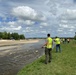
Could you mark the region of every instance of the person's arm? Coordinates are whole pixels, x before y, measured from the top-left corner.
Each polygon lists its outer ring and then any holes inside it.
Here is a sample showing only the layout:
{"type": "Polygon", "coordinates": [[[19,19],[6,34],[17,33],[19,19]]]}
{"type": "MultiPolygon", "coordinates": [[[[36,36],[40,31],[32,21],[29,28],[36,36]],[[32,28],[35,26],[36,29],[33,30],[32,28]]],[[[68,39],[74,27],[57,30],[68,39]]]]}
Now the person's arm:
{"type": "Polygon", "coordinates": [[[54,42],[56,42],[56,39],[54,39],[54,42]]]}
{"type": "Polygon", "coordinates": [[[44,48],[46,46],[47,46],[48,41],[46,40],[45,44],[41,47],[44,48]]]}
{"type": "Polygon", "coordinates": [[[53,45],[53,40],[52,42],[52,47],[53,45]]]}

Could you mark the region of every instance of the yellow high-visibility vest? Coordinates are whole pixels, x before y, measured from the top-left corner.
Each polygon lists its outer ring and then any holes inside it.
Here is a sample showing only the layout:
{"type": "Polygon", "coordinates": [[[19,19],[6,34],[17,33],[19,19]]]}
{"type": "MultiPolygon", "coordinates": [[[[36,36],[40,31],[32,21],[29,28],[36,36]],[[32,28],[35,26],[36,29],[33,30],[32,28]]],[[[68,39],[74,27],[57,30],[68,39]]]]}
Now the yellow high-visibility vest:
{"type": "Polygon", "coordinates": [[[48,37],[50,38],[47,38],[47,48],[52,48],[52,42],[53,42],[52,38],[48,37]]]}
{"type": "Polygon", "coordinates": [[[58,38],[55,39],[56,43],[56,44],[60,44],[60,39],[58,38]]]}

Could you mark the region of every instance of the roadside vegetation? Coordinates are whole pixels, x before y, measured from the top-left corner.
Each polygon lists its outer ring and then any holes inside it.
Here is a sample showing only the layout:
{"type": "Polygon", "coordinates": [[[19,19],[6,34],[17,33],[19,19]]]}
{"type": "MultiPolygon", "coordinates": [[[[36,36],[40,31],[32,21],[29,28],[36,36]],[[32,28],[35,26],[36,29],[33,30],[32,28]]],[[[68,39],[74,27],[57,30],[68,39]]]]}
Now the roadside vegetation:
{"type": "Polygon", "coordinates": [[[62,51],[62,53],[57,53],[55,52],[55,48],[53,49],[52,54],[52,62],[47,64],[44,64],[45,56],[43,56],[35,61],[33,63],[29,64],[22,69],[17,75],[76,75],[76,45],[74,41],[70,41],[70,43],[63,44],[61,45],[62,51]]]}
{"type": "Polygon", "coordinates": [[[0,39],[10,39],[8,40],[12,39],[17,40],[21,39],[25,39],[25,36],[22,34],[19,35],[18,33],[12,33],[8,32],[4,31],[6,32],[0,32],[0,39]]]}

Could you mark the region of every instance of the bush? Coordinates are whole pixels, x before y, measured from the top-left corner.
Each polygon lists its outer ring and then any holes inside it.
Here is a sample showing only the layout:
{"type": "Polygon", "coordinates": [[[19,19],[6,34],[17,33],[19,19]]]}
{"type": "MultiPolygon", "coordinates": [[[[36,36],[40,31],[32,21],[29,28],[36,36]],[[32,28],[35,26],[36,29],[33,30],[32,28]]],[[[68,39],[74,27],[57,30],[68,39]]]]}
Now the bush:
{"type": "Polygon", "coordinates": [[[74,40],[76,40],[76,34],[74,37],[74,40]]]}

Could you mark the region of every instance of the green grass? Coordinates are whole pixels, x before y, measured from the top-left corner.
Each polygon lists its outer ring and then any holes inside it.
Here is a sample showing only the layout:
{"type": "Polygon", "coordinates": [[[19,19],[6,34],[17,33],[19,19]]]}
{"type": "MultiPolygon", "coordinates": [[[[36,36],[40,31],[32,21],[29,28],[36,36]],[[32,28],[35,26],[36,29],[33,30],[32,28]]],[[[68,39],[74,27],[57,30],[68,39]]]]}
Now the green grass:
{"type": "Polygon", "coordinates": [[[32,63],[24,67],[17,75],[76,75],[76,44],[73,42],[68,43],[70,44],[63,44],[61,45],[62,49],[62,53],[55,53],[55,49],[53,49],[52,54],[52,62],[47,64],[44,64],[45,56],[43,56],[32,63]]]}

